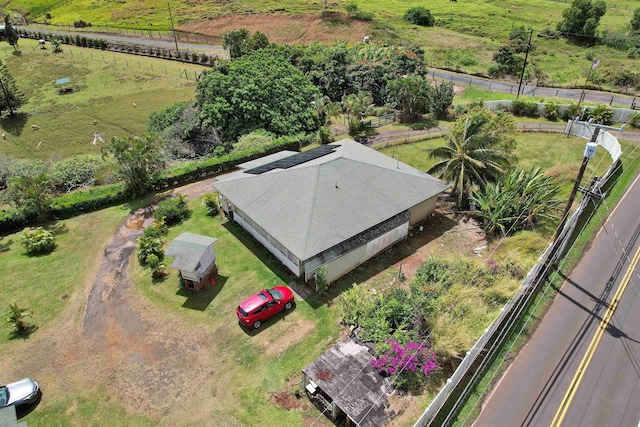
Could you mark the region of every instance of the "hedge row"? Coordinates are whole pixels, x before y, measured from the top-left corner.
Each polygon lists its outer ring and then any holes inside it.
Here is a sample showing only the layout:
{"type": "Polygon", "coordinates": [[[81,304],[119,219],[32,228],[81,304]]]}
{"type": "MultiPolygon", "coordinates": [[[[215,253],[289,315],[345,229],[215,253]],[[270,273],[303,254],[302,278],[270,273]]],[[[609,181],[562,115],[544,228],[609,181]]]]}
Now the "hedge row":
{"type": "MultiPolygon", "coordinates": [[[[273,141],[263,147],[221,157],[191,162],[184,166],[163,171],[154,182],[154,191],[189,183],[219,174],[233,169],[239,164],[284,150],[299,151],[299,139],[295,137],[284,137],[273,141]]],[[[93,188],[88,190],[78,190],[53,199],[51,205],[51,217],[56,218],[69,218],[125,202],[129,197],[125,191],[122,183],[93,188]]],[[[0,235],[19,230],[37,222],[37,215],[31,210],[21,209],[23,210],[0,210],[0,235]]]]}

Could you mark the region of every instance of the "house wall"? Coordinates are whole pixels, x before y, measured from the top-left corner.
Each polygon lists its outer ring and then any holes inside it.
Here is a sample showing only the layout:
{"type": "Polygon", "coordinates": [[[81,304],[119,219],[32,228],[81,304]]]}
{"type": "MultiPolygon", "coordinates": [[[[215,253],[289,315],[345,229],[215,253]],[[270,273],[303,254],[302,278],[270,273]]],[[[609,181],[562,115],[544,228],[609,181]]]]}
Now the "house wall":
{"type": "Polygon", "coordinates": [[[293,262],[288,258],[258,232],[254,229],[239,215],[234,215],[233,219],[252,235],[257,240],[264,246],[290,270],[297,276],[301,274],[299,266],[293,262]]]}
{"type": "Polygon", "coordinates": [[[229,212],[229,205],[228,201],[225,197],[220,194],[219,195],[219,204],[221,208],[224,212],[228,214],[229,212]]]}
{"type": "Polygon", "coordinates": [[[214,249],[212,244],[206,250],[200,260],[200,267],[196,270],[198,280],[202,279],[202,278],[206,272],[215,260],[215,254],[214,249]]]}
{"type": "Polygon", "coordinates": [[[421,221],[434,211],[436,207],[437,195],[418,204],[409,209],[410,217],[410,225],[413,225],[421,221]]]}
{"type": "Polygon", "coordinates": [[[358,266],[392,245],[398,241],[406,237],[408,233],[409,223],[405,223],[383,235],[324,265],[326,273],[326,279],[328,283],[333,282],[358,266]]]}

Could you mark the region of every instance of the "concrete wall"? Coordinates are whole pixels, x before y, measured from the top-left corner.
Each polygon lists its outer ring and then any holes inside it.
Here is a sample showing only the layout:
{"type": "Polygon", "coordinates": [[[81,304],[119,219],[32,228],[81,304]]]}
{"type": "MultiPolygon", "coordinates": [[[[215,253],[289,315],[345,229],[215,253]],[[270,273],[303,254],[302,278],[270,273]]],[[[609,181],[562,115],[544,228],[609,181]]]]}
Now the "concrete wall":
{"type": "MultiPolygon", "coordinates": [[[[612,108],[613,112],[613,122],[622,123],[628,121],[631,115],[638,111],[624,108],[612,108]]],[[[506,108],[509,112],[511,109],[512,100],[501,100],[499,101],[488,101],[483,103],[485,108],[491,111],[496,111],[502,108],[506,108]]],[[[569,106],[568,104],[558,104],[560,114],[564,112],[569,106]]],[[[538,106],[538,112],[542,114],[546,103],[536,103],[538,106]]],[[[589,110],[593,109],[596,107],[590,106],[584,106],[589,110]]]]}
{"type": "Polygon", "coordinates": [[[434,196],[409,209],[410,217],[410,225],[413,225],[421,221],[434,211],[436,207],[437,197],[438,196],[434,196]]]}
{"type": "Polygon", "coordinates": [[[326,273],[326,279],[328,283],[333,282],[358,266],[399,241],[405,238],[408,233],[409,223],[405,223],[372,241],[355,249],[324,265],[326,273]]]}

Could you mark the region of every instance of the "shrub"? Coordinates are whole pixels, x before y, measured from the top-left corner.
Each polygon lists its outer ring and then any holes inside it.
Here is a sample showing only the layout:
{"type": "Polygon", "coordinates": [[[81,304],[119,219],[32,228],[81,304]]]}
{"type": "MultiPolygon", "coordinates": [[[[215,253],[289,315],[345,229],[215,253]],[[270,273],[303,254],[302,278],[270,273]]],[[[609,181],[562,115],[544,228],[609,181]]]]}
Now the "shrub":
{"type": "Polygon", "coordinates": [[[517,100],[512,101],[512,112],[514,116],[537,117],[539,116],[538,107],[536,103],[517,100]]]}
{"type": "Polygon", "coordinates": [[[153,216],[156,220],[163,219],[168,226],[179,222],[186,218],[190,215],[190,211],[187,206],[187,197],[179,193],[176,197],[161,201],[155,209],[153,216]]]}
{"type": "Polygon", "coordinates": [[[606,105],[602,104],[596,107],[588,112],[588,118],[593,120],[596,123],[605,125],[609,125],[613,123],[612,118],[613,120],[613,109],[606,105]]]}
{"type": "Polygon", "coordinates": [[[21,308],[15,303],[11,303],[9,307],[8,313],[5,322],[5,324],[13,327],[13,333],[21,334],[29,330],[31,326],[26,320],[27,317],[31,317],[31,313],[27,309],[21,308]]]}
{"type": "Polygon", "coordinates": [[[390,339],[388,342],[392,347],[380,357],[371,361],[371,364],[382,373],[391,377],[398,388],[407,390],[414,389],[422,385],[428,377],[438,370],[439,367],[435,353],[427,346],[413,342],[409,342],[404,346],[394,339],[390,339]]]}
{"type": "Polygon", "coordinates": [[[352,288],[342,293],[337,302],[338,310],[341,314],[344,324],[350,326],[360,326],[361,320],[367,317],[370,317],[374,307],[374,301],[372,295],[364,284],[354,284],[352,288]]]}
{"type": "Polygon", "coordinates": [[[325,126],[322,126],[318,131],[318,139],[321,144],[327,144],[333,142],[333,138],[331,134],[331,132],[329,128],[325,126]]]}
{"type": "Polygon", "coordinates": [[[638,129],[640,128],[640,113],[635,112],[637,113],[632,114],[629,119],[629,123],[633,128],[638,129]]]}
{"type": "Polygon", "coordinates": [[[430,10],[420,6],[408,9],[404,14],[403,19],[413,24],[423,26],[433,27],[435,24],[435,20],[431,14],[430,10]]]}
{"type": "Polygon", "coordinates": [[[560,115],[561,119],[564,121],[572,120],[576,117],[578,117],[580,113],[580,109],[578,105],[571,103],[560,115]]]}
{"type": "Polygon", "coordinates": [[[544,117],[552,121],[557,121],[559,118],[559,107],[556,103],[551,102],[544,105],[543,110],[544,117]]]}
{"type": "Polygon", "coordinates": [[[49,253],[55,249],[55,238],[52,232],[46,230],[41,227],[37,227],[35,228],[24,228],[22,237],[23,239],[22,243],[28,254],[40,254],[49,253]]]}
{"type": "Polygon", "coordinates": [[[91,23],[89,23],[83,20],[77,20],[76,22],[75,20],[73,26],[76,28],[80,28],[91,27],[91,23]]]}
{"type": "Polygon", "coordinates": [[[321,293],[326,293],[328,289],[329,285],[329,284],[326,279],[326,268],[322,267],[314,273],[315,277],[315,282],[316,290],[321,293]]]}
{"type": "Polygon", "coordinates": [[[207,193],[203,198],[203,204],[208,216],[214,217],[218,215],[220,210],[218,205],[217,200],[216,194],[212,193],[207,193]]]}
{"type": "Polygon", "coordinates": [[[137,258],[141,265],[146,265],[147,259],[150,255],[155,255],[158,259],[162,260],[164,258],[163,243],[161,239],[157,237],[145,236],[141,236],[138,240],[138,251],[137,258]]]}
{"type": "Polygon", "coordinates": [[[100,157],[93,155],[82,155],[65,159],[55,163],[51,167],[49,171],[49,175],[52,180],[54,185],[58,191],[68,192],[79,187],[91,185],[94,183],[93,174],[100,164],[100,157]]]}

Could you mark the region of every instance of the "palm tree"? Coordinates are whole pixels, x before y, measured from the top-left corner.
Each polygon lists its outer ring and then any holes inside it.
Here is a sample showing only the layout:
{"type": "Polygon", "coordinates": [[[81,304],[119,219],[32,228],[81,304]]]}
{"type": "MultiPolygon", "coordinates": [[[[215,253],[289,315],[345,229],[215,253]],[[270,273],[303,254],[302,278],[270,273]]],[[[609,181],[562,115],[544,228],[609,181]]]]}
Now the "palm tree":
{"type": "Polygon", "coordinates": [[[352,136],[357,136],[362,129],[362,119],[372,112],[374,106],[372,96],[367,92],[360,92],[357,94],[351,94],[343,98],[342,103],[343,110],[348,114],[349,126],[349,134],[352,136]]]}
{"type": "Polygon", "coordinates": [[[20,308],[16,303],[9,304],[9,312],[6,319],[6,324],[9,326],[13,326],[15,332],[19,334],[23,333],[29,329],[30,325],[27,323],[26,318],[31,316],[30,312],[24,308],[20,308]]]}
{"type": "Polygon", "coordinates": [[[477,187],[483,190],[488,183],[494,182],[503,174],[510,164],[508,154],[503,151],[499,147],[503,137],[502,130],[491,126],[491,121],[486,115],[471,113],[459,119],[446,136],[447,145],[427,150],[429,158],[441,160],[427,171],[452,184],[452,193],[458,197],[458,207],[466,206],[472,188],[477,187]]]}

